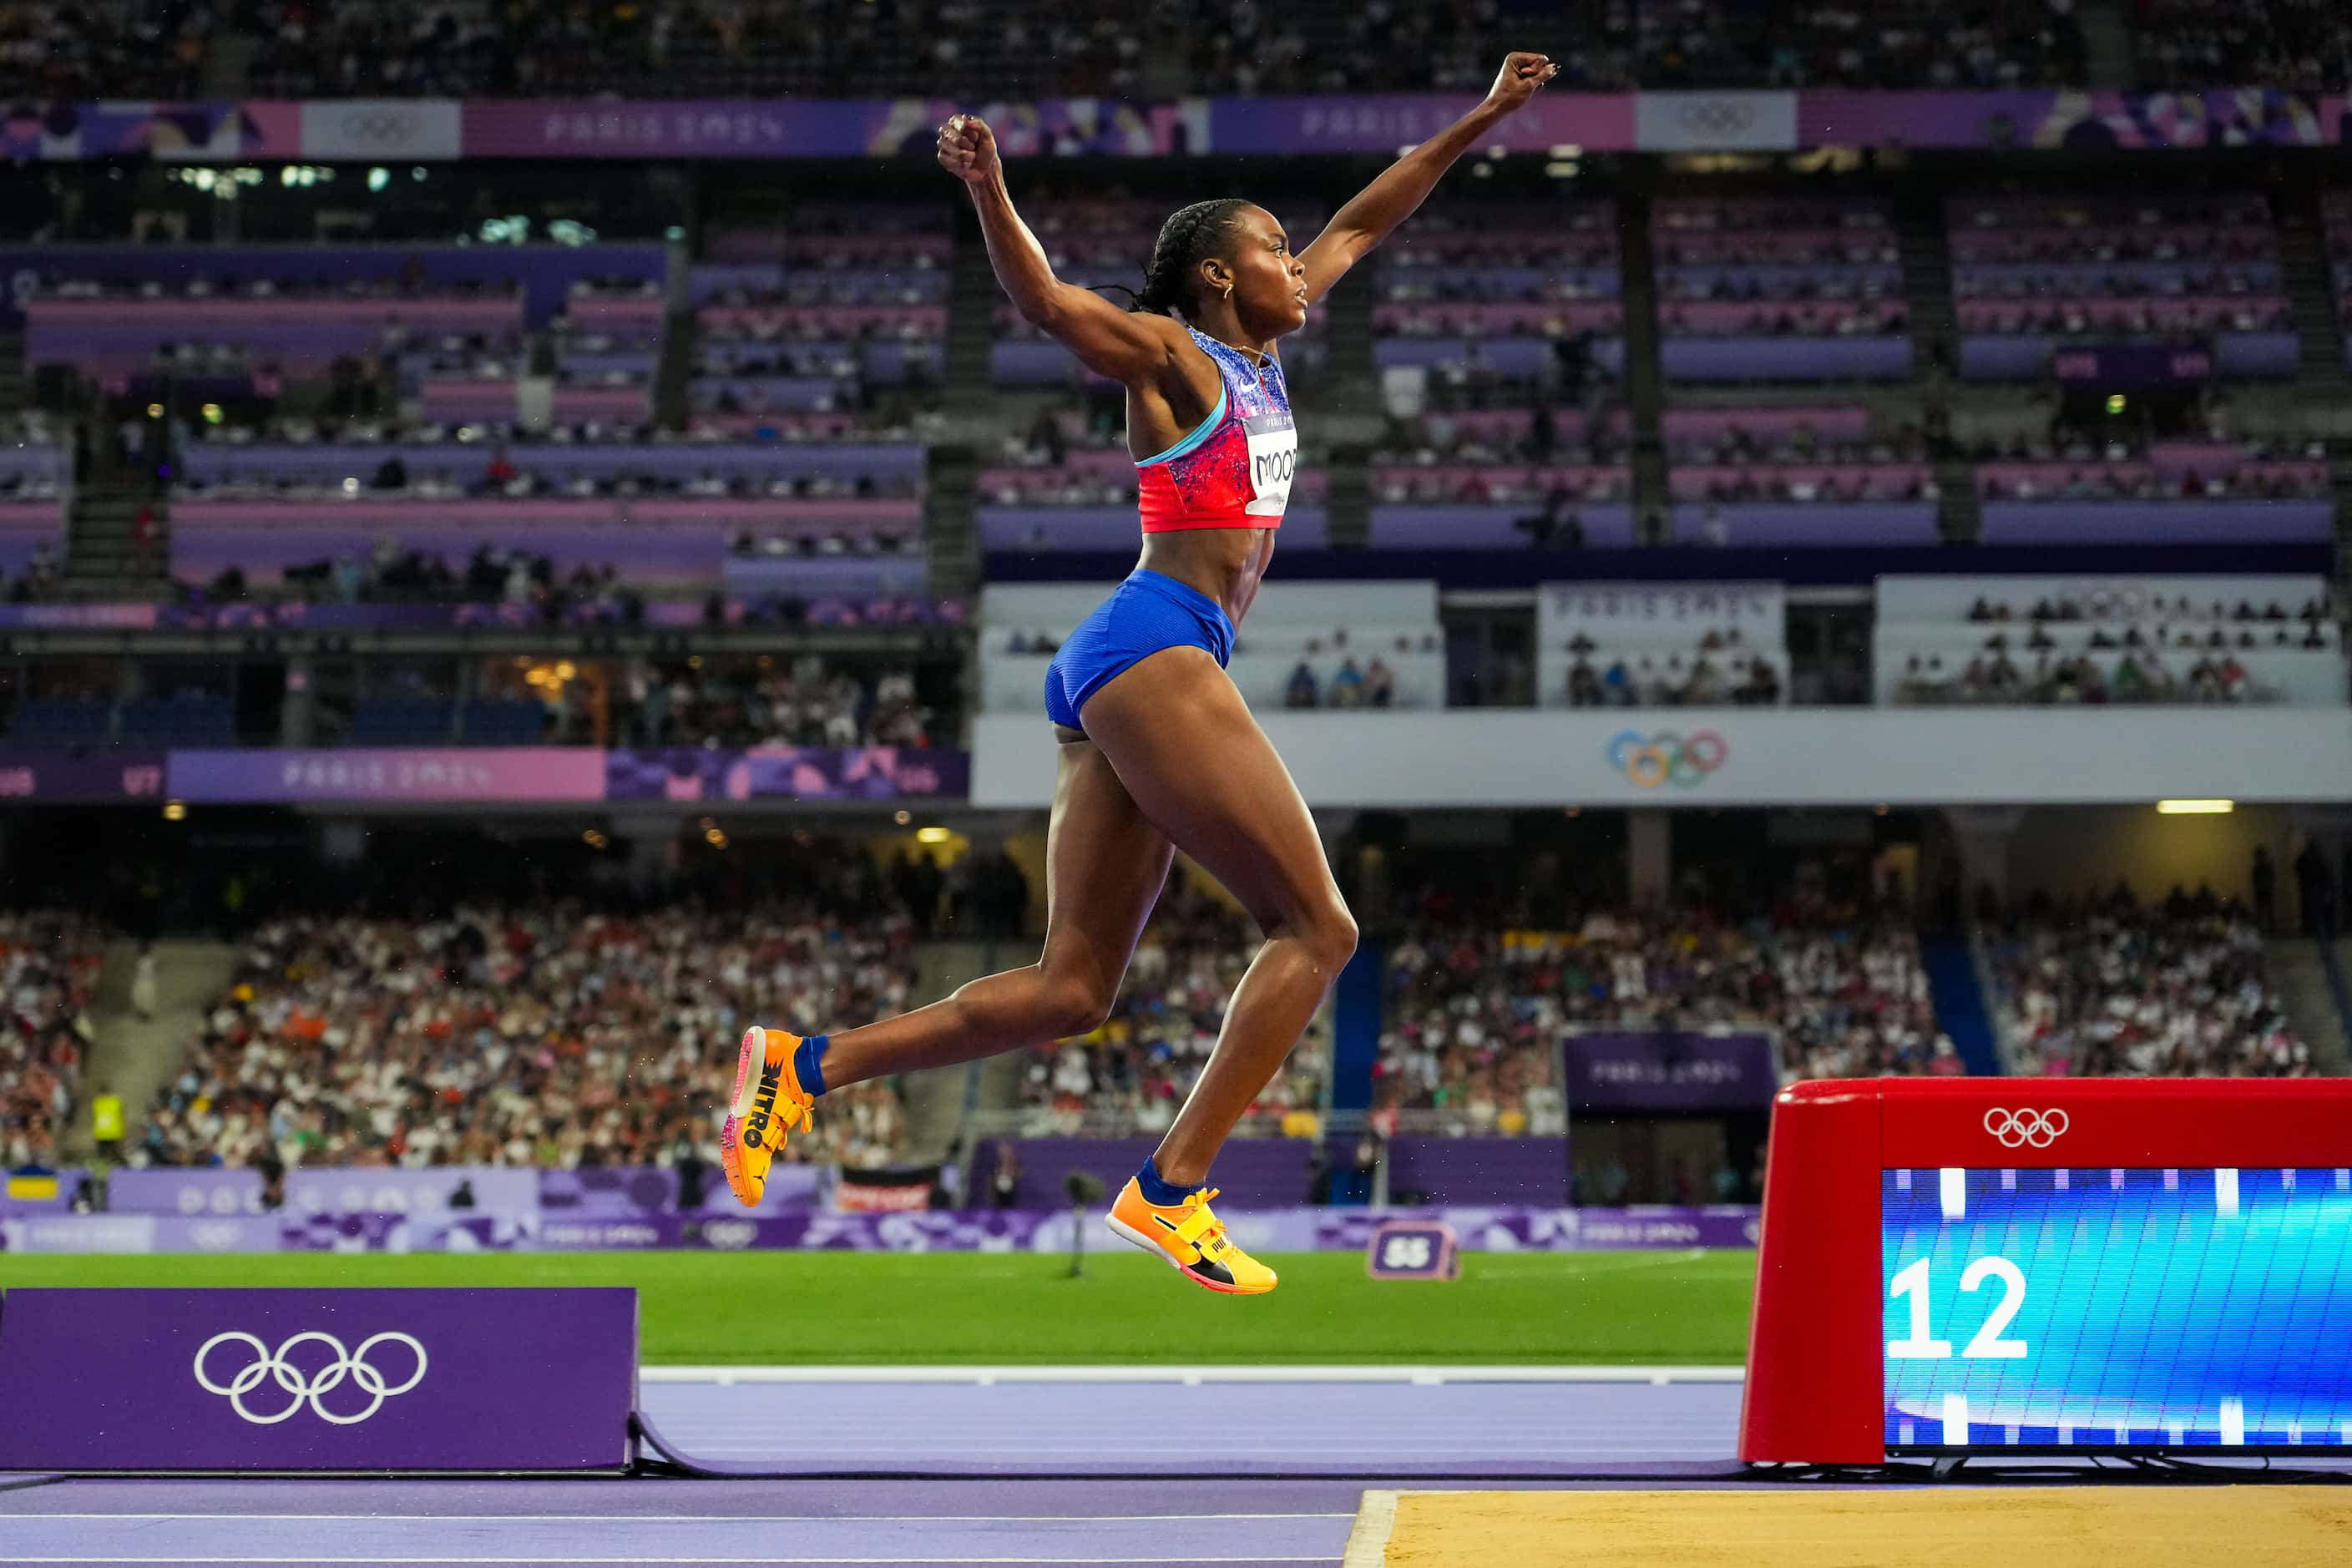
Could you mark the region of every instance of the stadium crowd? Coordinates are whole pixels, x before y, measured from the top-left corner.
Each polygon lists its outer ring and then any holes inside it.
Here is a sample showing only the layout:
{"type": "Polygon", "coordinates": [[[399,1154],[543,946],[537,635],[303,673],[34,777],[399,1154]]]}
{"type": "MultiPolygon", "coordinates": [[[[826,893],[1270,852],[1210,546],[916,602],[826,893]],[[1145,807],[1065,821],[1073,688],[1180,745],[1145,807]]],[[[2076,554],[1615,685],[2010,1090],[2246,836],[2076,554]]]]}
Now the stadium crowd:
{"type": "Polygon", "coordinates": [[[1434,907],[1389,949],[1384,1026],[1375,1089],[1375,1109],[1435,1111],[1450,1131],[1539,1131],[1559,1110],[1559,1044],[1575,1028],[1762,1026],[1779,1033],[1783,1072],[1800,1078],[1959,1072],[1960,1061],[1936,1025],[1915,930],[1901,913],[1808,891],[1740,908],[1701,899],[1654,912],[1603,902],[1554,930],[1516,930],[1434,907]]]}
{"type": "Polygon", "coordinates": [[[691,474],[661,471],[650,463],[641,471],[603,456],[613,447],[644,447],[654,452],[704,447],[740,460],[743,449],[715,424],[682,435],[643,425],[580,422],[534,435],[509,425],[424,423],[407,427],[379,420],[355,420],[334,426],[289,417],[264,428],[229,427],[199,442],[229,449],[277,443],[297,447],[329,447],[349,454],[350,474],[322,480],[308,471],[182,482],[180,492],[193,499],[299,499],[366,493],[423,500],[672,497],[814,500],[913,496],[921,492],[919,476],[861,473],[850,477],[782,472],[789,448],[769,451],[779,471],[762,473],[757,462],[712,463],[691,474]],[[587,466],[574,455],[583,448],[595,448],[599,460],[587,466]]]}
{"type": "Polygon", "coordinates": [[[2299,1076],[2312,1071],[2309,1047],[2295,1037],[2265,980],[2262,934],[2244,909],[2201,889],[2192,894],[2177,888],[2160,904],[2144,907],[2121,888],[2111,894],[2065,904],[2039,900],[2010,912],[1982,936],[1997,994],[2000,1022],[2012,1071],[2081,1076],[2299,1076]]]}
{"type": "Polygon", "coordinates": [[[1726,703],[1735,706],[1777,706],[1784,687],[1779,670],[1767,659],[1743,652],[1738,631],[1708,633],[1687,660],[1681,653],[1601,656],[1580,637],[1570,647],[1576,657],[1568,672],[1564,700],[1570,708],[1695,707],[1726,703]]]}
{"type": "MultiPolygon", "coordinates": [[[[412,15],[373,5],[320,6],[306,0],[248,0],[216,7],[114,0],[83,8],[24,3],[0,9],[0,59],[16,63],[32,99],[195,97],[216,40],[249,39],[247,89],[261,97],[558,95],[613,91],[715,97],[823,91],[854,95],[1117,94],[1465,91],[1484,88],[1503,52],[1526,41],[1520,10],[1496,0],[1465,6],[1389,0],[1351,7],[1314,0],[1274,16],[1255,0],[1164,0],[1121,23],[1067,2],[1014,6],[999,0],[712,0],[584,8],[533,0],[491,8],[448,6],[412,15]]],[[[1652,0],[1550,21],[1539,43],[1560,65],[1562,88],[2004,88],[2085,85],[2088,51],[2074,5],[1990,0],[1938,25],[1902,0],[1834,5],[1652,0]]],[[[2344,89],[2346,18],[2321,0],[2137,0],[2133,84],[2153,89],[2263,84],[2311,92],[2344,89]]]]}
{"type": "MultiPolygon", "coordinates": [[[[0,58],[15,61],[34,98],[194,96],[216,39],[250,39],[247,90],[264,97],[557,96],[617,91],[713,97],[831,92],[850,96],[1151,95],[1479,90],[1506,50],[1528,44],[1526,7],[1496,0],[1462,5],[1386,0],[1351,6],[1312,0],[1273,13],[1256,0],[1159,0],[1132,17],[1115,18],[1067,0],[684,0],[592,8],[528,0],[494,7],[448,6],[411,14],[371,5],[326,7],[303,0],[246,0],[218,7],[114,0],[85,8],[20,3],[0,11],[0,58]]],[[[1546,18],[1535,45],[1553,55],[1567,89],[1779,88],[1999,89],[2087,85],[2088,48],[2074,0],[1991,0],[1936,18],[1905,0],[1821,5],[1791,1],[1647,0],[1546,18]]],[[[2346,18],[2321,0],[2137,0],[2133,84],[2153,89],[2263,84],[2312,92],[2344,88],[2346,18]]]]}
{"type": "MultiPolygon", "coordinates": [[[[1158,1133],[1169,1127],[1217,1041],[1230,996],[1259,948],[1253,923],[1222,898],[1188,887],[1182,871],[1176,872],[1138,944],[1111,1016],[1086,1037],[1041,1047],[1029,1060],[1023,1086],[1024,1130],[1031,1133],[1158,1133]]],[[[1243,1135],[1300,1131],[1299,1117],[1318,1110],[1329,1064],[1328,1022],[1318,1016],[1241,1121],[1243,1135]]]]}
{"type": "MultiPolygon", "coordinates": [[[[2005,639],[1995,637],[1963,665],[1937,654],[1909,655],[1895,689],[1895,701],[1905,704],[1984,703],[1995,705],[2174,703],[2237,704],[2264,700],[2264,694],[2243,663],[2227,650],[2195,655],[2179,670],[2155,648],[2144,647],[2098,656],[2029,650],[2030,666],[2011,658],[2005,639]]],[[[2112,638],[2097,644],[2104,650],[2119,647],[2112,638]]]]}
{"type": "Polygon", "coordinates": [[[56,1168],[60,1133],[79,1096],[81,1068],[91,1033],[85,1016],[102,961],[104,933],[97,924],[79,915],[52,910],[0,914],[0,1169],[56,1168]]]}
{"type": "Polygon", "coordinates": [[[929,744],[931,710],[918,700],[914,675],[904,669],[886,670],[869,678],[829,666],[818,656],[806,655],[786,662],[769,656],[632,661],[627,669],[621,727],[630,743],[641,747],[856,746],[879,745],[919,747],[929,744]]]}
{"type": "Polygon", "coordinates": [[[2347,84],[2347,54],[2352,52],[2352,31],[2340,6],[2317,0],[2137,0],[2135,38],[2138,85],[2155,89],[2244,83],[2304,91],[2343,91],[2347,84]]]}
{"type": "MultiPolygon", "coordinates": [[[[912,925],[903,909],[832,915],[806,900],[741,911],[680,904],[625,915],[563,903],[464,905],[425,921],[292,915],[267,921],[246,937],[232,987],[214,1005],[130,1152],[133,1164],[635,1164],[668,1163],[685,1146],[718,1164],[716,1109],[730,1090],[740,1034],[752,1021],[813,1033],[843,1017],[882,1018],[903,1009],[912,978],[912,925]]],[[[829,1097],[811,1135],[794,1138],[786,1158],[866,1168],[888,1163],[903,1140],[903,1119],[895,1089],[880,1080],[829,1097]]]]}

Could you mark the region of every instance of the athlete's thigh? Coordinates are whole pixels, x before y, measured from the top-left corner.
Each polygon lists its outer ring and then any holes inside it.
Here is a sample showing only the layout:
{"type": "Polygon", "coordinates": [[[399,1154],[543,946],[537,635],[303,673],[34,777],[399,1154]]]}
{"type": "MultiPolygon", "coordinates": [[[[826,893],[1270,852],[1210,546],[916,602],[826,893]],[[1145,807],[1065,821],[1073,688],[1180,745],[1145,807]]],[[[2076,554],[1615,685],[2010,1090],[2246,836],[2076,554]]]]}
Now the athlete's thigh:
{"type": "Polygon", "coordinates": [[[1169,840],[1141,811],[1102,752],[1087,738],[1065,739],[1059,742],[1056,785],[1048,831],[1046,966],[1082,976],[1106,999],[1114,994],[1147,918],[1167,879],[1172,854],[1169,840]]]}
{"type": "Polygon", "coordinates": [[[1339,900],[1315,824],[1289,773],[1223,669],[1202,649],[1182,646],[1160,651],[1127,670],[1095,694],[1083,712],[1089,735],[1113,763],[1136,805],[1171,840],[1220,880],[1265,927],[1337,904],[1339,900]]]}

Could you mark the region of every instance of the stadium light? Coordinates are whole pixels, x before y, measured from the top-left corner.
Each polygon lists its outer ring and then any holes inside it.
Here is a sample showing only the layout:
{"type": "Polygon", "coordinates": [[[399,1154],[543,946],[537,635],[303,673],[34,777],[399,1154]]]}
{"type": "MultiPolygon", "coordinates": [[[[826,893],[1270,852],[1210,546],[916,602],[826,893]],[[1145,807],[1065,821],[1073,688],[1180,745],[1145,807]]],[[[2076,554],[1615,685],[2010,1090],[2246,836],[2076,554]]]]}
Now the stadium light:
{"type": "Polygon", "coordinates": [[[188,814],[184,802],[173,800],[166,803],[163,809],[163,815],[165,820],[174,822],[184,821],[188,814]]]}
{"type": "Polygon", "coordinates": [[[2234,810],[2234,802],[2228,799],[2184,799],[2159,800],[2156,805],[2157,812],[2163,815],[2213,815],[2229,814],[2234,810]]]}
{"type": "Polygon", "coordinates": [[[904,808],[894,813],[894,821],[896,825],[902,826],[908,826],[911,820],[911,813],[904,808]]]}
{"type": "Polygon", "coordinates": [[[919,844],[937,845],[948,843],[952,837],[950,830],[942,826],[927,826],[918,830],[915,837],[919,844]]]}

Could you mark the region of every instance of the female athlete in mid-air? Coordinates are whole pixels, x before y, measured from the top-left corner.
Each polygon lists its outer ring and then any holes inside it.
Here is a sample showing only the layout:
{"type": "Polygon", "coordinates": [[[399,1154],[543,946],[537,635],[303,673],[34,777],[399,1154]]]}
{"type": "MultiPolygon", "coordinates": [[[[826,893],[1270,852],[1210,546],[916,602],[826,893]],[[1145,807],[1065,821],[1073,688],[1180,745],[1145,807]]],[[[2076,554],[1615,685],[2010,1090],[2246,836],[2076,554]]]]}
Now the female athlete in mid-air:
{"type": "Polygon", "coordinates": [[[1046,676],[1046,708],[1060,746],[1048,837],[1047,930],[1037,963],[969,983],[947,999],[878,1024],[807,1038],[754,1026],[745,1037],[721,1148],[730,1186],[746,1205],[759,1201],[773,1155],[828,1089],[1087,1034],[1108,1016],[1141,929],[1180,847],[1224,885],[1261,925],[1266,940],[1233,995],[1214,1052],[1155,1154],[1116,1197],[1111,1228],[1213,1290],[1251,1295],[1274,1289],[1276,1274],[1236,1247],[1208,1205],[1210,1164],[1234,1124],[1274,1075],[1355,947],[1357,930],[1330,874],[1315,826],[1289,775],[1225,672],[1235,632],[1267,568],[1293,478],[1297,439],[1275,342],[1427,196],[1449,166],[1557,74],[1542,54],[1511,53],[1482,104],[1397,162],[1339,211],[1319,237],[1297,255],[1271,214],[1238,198],[1194,203],[1167,219],[1131,310],[1062,280],[1011,203],[992,132],[978,117],[956,115],[938,133],[939,162],[968,185],[998,280],[1025,318],[1067,346],[1085,367],[1124,384],[1144,537],[1139,566],[1063,644],[1046,676]]]}

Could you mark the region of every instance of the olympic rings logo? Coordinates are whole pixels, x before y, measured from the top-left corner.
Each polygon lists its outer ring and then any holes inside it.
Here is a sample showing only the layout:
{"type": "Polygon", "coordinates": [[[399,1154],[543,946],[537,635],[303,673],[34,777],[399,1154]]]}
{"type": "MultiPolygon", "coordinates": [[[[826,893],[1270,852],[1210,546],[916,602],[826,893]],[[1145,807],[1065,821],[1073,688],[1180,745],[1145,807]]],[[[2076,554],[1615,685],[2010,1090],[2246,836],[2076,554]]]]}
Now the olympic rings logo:
{"type": "Polygon", "coordinates": [[[1727,757],[1727,743],[1713,731],[1699,731],[1686,739],[1669,731],[1649,737],[1625,730],[1609,741],[1606,753],[1611,767],[1643,789],[1654,789],[1668,783],[1683,787],[1695,786],[1721,766],[1727,757]]]}
{"type": "Polygon", "coordinates": [[[371,142],[388,147],[403,146],[416,139],[421,128],[421,121],[415,113],[395,107],[377,106],[367,110],[354,109],[347,110],[339,117],[338,125],[343,136],[353,142],[371,142]]]}
{"type": "Polygon", "coordinates": [[[1997,1138],[2005,1147],[2015,1148],[2030,1144],[2035,1148],[2046,1148],[2067,1131],[2071,1121],[2063,1108],[2043,1111],[2028,1109],[2013,1111],[2000,1107],[1987,1110],[1982,1123],[1986,1131],[1997,1138]]]}
{"type": "Polygon", "coordinates": [[[1747,132],[1755,121],[1755,112],[1751,104],[1744,100],[1727,98],[1696,98],[1682,100],[1676,106],[1676,118],[1684,129],[1703,133],[1727,135],[1747,132]]]}
{"type": "Polygon", "coordinates": [[[194,1370],[198,1384],[208,1393],[226,1396],[238,1415],[250,1424],[268,1426],[283,1422],[307,1405],[320,1419],[338,1426],[353,1426],[374,1415],[387,1399],[415,1389],[425,1374],[428,1361],[423,1344],[407,1333],[387,1332],[373,1335],[349,1352],[334,1335],[314,1331],[293,1335],[272,1352],[260,1338],[240,1331],[226,1331],[205,1342],[195,1353],[194,1370]],[[372,1350],[384,1344],[403,1346],[415,1357],[415,1367],[404,1381],[394,1386],[367,1360],[372,1350]],[[226,1384],[215,1382],[206,1370],[207,1359],[216,1347],[234,1342],[248,1346],[255,1359],[236,1372],[226,1384]],[[369,1403],[354,1414],[339,1414],[328,1407],[324,1397],[348,1380],[369,1396],[369,1403]],[[245,1397],[270,1380],[291,1397],[287,1406],[273,1413],[257,1413],[247,1405],[245,1397]],[[313,1342],[331,1350],[334,1358],[313,1373],[307,1373],[290,1359],[298,1347],[313,1342]]]}

